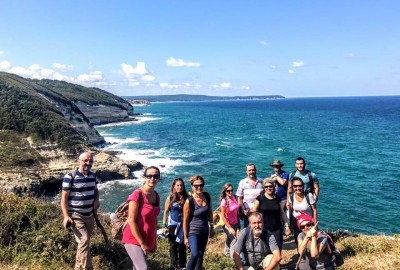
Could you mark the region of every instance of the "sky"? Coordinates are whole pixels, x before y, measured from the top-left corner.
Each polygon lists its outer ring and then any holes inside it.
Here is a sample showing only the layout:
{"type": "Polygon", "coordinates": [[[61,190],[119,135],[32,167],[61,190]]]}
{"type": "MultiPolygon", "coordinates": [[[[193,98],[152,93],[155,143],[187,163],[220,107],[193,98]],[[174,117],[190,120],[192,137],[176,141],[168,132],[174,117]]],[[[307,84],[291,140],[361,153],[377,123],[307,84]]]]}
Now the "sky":
{"type": "Polygon", "coordinates": [[[198,94],[222,96],[279,95],[290,97],[362,96],[400,95],[400,1],[372,0],[321,1],[271,0],[221,0],[181,1],[173,0],[143,1],[97,0],[0,0],[0,71],[14,73],[26,78],[62,80],[73,83],[100,88],[120,96],[183,94],[198,94]]]}

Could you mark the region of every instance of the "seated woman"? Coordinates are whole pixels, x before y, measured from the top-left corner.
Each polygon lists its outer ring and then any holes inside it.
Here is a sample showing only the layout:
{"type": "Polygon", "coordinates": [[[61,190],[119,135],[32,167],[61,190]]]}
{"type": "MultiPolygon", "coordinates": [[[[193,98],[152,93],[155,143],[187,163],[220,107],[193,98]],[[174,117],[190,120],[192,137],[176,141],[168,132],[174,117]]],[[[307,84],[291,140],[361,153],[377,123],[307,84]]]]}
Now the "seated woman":
{"type": "Polygon", "coordinates": [[[332,261],[332,257],[328,253],[328,241],[327,237],[318,230],[317,224],[314,223],[314,219],[310,216],[304,213],[297,216],[297,224],[298,228],[302,231],[298,236],[297,241],[299,249],[299,254],[304,254],[299,264],[299,270],[335,270],[335,267],[332,261]]]}
{"type": "Polygon", "coordinates": [[[164,234],[168,235],[169,242],[170,248],[170,259],[171,269],[180,269],[186,267],[186,247],[183,241],[183,228],[182,224],[183,210],[183,206],[188,196],[185,187],[183,180],[180,178],[176,178],[171,185],[171,191],[165,202],[165,209],[163,218],[164,234]],[[177,236],[181,236],[181,239],[177,240],[177,236]]]}
{"type": "Polygon", "coordinates": [[[235,197],[233,194],[233,185],[229,183],[225,183],[223,187],[220,196],[219,200],[221,212],[221,217],[224,223],[223,229],[226,235],[225,248],[224,253],[228,256],[230,255],[230,251],[232,240],[236,239],[236,233],[240,228],[240,222],[238,214],[239,206],[235,197]]]}
{"type": "Polygon", "coordinates": [[[282,251],[283,235],[282,229],[284,224],[285,230],[285,234],[289,236],[290,232],[288,222],[288,221],[283,209],[280,206],[281,198],[275,194],[275,181],[270,178],[265,178],[263,182],[264,191],[255,199],[254,205],[251,211],[261,213],[263,217],[264,227],[273,234],[275,238],[280,251],[282,251]]]}
{"type": "Polygon", "coordinates": [[[292,180],[294,192],[292,194],[290,200],[292,201],[291,218],[291,224],[293,228],[294,238],[296,239],[301,231],[296,225],[297,220],[296,219],[297,216],[300,215],[300,212],[303,212],[312,217],[316,223],[317,222],[318,212],[317,214],[316,202],[312,193],[304,193],[304,183],[301,178],[295,176],[292,180]]]}

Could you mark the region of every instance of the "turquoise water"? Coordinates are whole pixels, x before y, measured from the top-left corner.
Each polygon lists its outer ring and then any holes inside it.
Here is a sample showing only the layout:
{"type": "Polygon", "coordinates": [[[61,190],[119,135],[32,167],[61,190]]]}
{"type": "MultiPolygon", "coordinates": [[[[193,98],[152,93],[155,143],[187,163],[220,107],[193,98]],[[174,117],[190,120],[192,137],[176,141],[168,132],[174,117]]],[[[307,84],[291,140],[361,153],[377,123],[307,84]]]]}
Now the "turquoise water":
{"type": "MultiPolygon", "coordinates": [[[[388,97],[304,98],[277,100],[156,103],[146,107],[135,107],[135,112],[143,113],[138,122],[131,124],[111,125],[98,127],[99,132],[109,141],[117,143],[109,148],[123,152],[122,158],[139,160],[146,165],[160,166],[162,170],[162,180],[157,189],[164,200],[174,178],[181,177],[187,180],[192,175],[201,174],[206,180],[206,191],[210,192],[215,203],[224,182],[231,182],[236,190],[239,180],[245,177],[245,164],[252,162],[256,164],[259,177],[267,177],[271,171],[268,165],[273,159],[279,159],[285,164],[284,168],[287,172],[294,170],[294,159],[300,155],[306,159],[307,167],[316,173],[320,181],[321,191],[318,207],[321,227],[325,229],[347,229],[352,231],[373,234],[383,233],[388,234],[400,233],[399,197],[400,181],[400,142],[400,96],[388,97]]],[[[101,185],[102,210],[112,211],[137,187],[141,184],[140,172],[135,172],[136,179],[110,182],[101,185]]]]}

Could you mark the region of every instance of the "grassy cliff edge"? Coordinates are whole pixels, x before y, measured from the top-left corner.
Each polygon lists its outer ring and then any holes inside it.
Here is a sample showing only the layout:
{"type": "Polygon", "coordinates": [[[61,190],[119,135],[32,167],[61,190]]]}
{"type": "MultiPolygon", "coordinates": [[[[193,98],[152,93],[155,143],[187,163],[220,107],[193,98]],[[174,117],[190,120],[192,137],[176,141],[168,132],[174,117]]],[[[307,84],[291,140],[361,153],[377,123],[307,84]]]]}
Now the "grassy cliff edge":
{"type": "MultiPolygon", "coordinates": [[[[71,233],[64,229],[61,223],[61,212],[59,206],[39,198],[25,197],[19,197],[13,194],[0,194],[0,237],[1,241],[0,256],[0,265],[2,269],[73,269],[75,256],[76,244],[71,233]]],[[[336,243],[345,257],[345,264],[339,269],[400,269],[400,235],[389,236],[377,235],[360,235],[356,237],[339,238],[336,243]]],[[[118,255],[107,247],[100,231],[96,227],[91,246],[95,269],[127,269],[131,268],[129,256],[127,256],[121,243],[116,241],[112,241],[112,248],[122,255],[118,255]]],[[[221,233],[209,242],[204,264],[206,269],[233,269],[233,262],[222,254],[225,234],[221,233]]],[[[168,269],[169,259],[169,248],[167,240],[159,238],[157,251],[149,256],[150,269],[168,269]]],[[[282,263],[290,269],[297,257],[293,250],[284,250],[282,263]]],[[[105,214],[98,214],[107,232],[110,232],[109,217],[105,214]]]]}

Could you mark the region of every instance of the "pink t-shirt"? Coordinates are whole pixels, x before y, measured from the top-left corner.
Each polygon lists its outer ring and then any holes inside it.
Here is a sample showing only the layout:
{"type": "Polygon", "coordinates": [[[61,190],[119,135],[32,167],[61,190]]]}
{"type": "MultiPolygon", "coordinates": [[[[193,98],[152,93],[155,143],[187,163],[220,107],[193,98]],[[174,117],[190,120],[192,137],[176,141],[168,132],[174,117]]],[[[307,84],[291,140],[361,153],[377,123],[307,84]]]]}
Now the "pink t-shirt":
{"type": "MultiPolygon", "coordinates": [[[[156,249],[157,217],[160,212],[160,199],[158,194],[156,191],[157,202],[157,206],[150,204],[146,196],[142,192],[142,201],[143,202],[139,203],[139,195],[140,189],[136,189],[128,198],[127,202],[134,201],[139,204],[140,210],[139,208],[136,220],[139,231],[144,241],[149,247],[150,251],[154,251],[156,249]]],[[[122,242],[130,244],[139,245],[139,243],[134,237],[131,231],[129,224],[127,224],[124,230],[123,235],[122,242]]]]}
{"type": "MultiPolygon", "coordinates": [[[[228,217],[228,220],[229,224],[233,225],[238,223],[239,221],[238,216],[238,212],[239,206],[235,197],[233,195],[232,197],[232,201],[228,203],[229,209],[225,209],[228,217]]],[[[227,203],[227,201],[226,199],[222,199],[220,205],[222,207],[226,207],[227,203]]]]}

